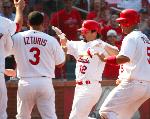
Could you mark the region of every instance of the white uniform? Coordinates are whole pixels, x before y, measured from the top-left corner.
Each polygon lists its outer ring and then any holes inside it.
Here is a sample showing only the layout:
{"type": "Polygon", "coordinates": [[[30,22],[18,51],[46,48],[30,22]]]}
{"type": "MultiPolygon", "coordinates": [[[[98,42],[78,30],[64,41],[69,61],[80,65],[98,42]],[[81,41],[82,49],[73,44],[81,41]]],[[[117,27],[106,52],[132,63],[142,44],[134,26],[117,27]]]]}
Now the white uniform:
{"type": "Polygon", "coordinates": [[[6,111],[7,105],[7,92],[5,82],[4,76],[5,64],[5,58],[9,53],[11,49],[13,44],[11,39],[11,35],[13,35],[15,33],[16,29],[16,23],[14,23],[14,22],[0,16],[0,119],[6,119],[7,117],[6,111]]]}
{"type": "Polygon", "coordinates": [[[100,60],[97,55],[92,55],[94,56],[90,57],[87,52],[89,48],[91,55],[95,49],[96,50],[100,53],[104,52],[105,53],[106,53],[102,47],[102,45],[98,45],[98,46],[95,44],[103,44],[104,42],[100,40],[95,40],[93,41],[87,42],[87,43],[83,41],[68,41],[67,44],[68,54],[70,54],[74,56],[76,60],[76,68],[75,72],[76,76],[76,82],[78,82],[82,81],[83,84],[82,85],[76,84],[75,92],[74,97],[71,114],[70,115],[69,119],[86,119],[90,118],[88,116],[93,106],[96,104],[100,97],[102,91],[100,82],[102,79],[102,73],[104,69],[105,63],[100,60]],[[87,81],[90,81],[90,84],[86,84],[87,81]]]}
{"type": "Polygon", "coordinates": [[[130,62],[128,63],[123,64],[123,70],[121,69],[120,68],[121,72],[118,79],[122,80],[121,84],[114,89],[109,95],[106,99],[101,108],[100,111],[101,114],[106,114],[108,117],[108,119],[131,119],[131,118],[136,111],[141,105],[144,102],[149,98],[150,98],[150,40],[140,31],[133,31],[124,38],[121,49],[119,55],[127,56],[130,60],[130,62]]]}
{"type": "Polygon", "coordinates": [[[18,86],[17,101],[17,119],[30,119],[31,117],[31,112],[34,105],[37,104],[38,109],[41,115],[42,119],[56,119],[55,106],[55,94],[54,89],[52,83],[52,78],[56,77],[54,76],[55,65],[62,64],[65,60],[65,56],[63,51],[56,39],[42,32],[41,32],[34,30],[31,30],[27,31],[18,33],[12,37],[14,44],[13,49],[13,53],[15,57],[17,65],[18,77],[20,78],[18,86]]]}

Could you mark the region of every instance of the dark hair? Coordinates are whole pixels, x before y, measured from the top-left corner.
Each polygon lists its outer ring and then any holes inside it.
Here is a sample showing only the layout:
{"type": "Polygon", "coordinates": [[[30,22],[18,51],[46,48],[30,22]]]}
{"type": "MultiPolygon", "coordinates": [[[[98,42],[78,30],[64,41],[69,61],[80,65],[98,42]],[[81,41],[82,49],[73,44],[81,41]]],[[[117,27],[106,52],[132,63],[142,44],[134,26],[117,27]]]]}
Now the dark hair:
{"type": "Polygon", "coordinates": [[[29,13],[28,18],[29,24],[32,26],[37,26],[42,24],[44,19],[44,16],[42,15],[43,14],[37,11],[32,11],[34,12],[29,13]]]}

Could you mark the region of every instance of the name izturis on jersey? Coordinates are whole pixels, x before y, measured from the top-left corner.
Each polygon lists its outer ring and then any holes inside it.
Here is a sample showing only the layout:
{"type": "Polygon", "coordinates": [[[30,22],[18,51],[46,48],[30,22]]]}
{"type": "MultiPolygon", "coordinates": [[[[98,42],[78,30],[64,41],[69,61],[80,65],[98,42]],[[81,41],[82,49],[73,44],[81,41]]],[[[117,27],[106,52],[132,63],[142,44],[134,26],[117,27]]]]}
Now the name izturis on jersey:
{"type": "Polygon", "coordinates": [[[47,40],[39,37],[34,37],[30,36],[32,37],[24,37],[24,41],[25,45],[32,44],[36,44],[44,46],[46,46],[47,42],[47,40]]]}

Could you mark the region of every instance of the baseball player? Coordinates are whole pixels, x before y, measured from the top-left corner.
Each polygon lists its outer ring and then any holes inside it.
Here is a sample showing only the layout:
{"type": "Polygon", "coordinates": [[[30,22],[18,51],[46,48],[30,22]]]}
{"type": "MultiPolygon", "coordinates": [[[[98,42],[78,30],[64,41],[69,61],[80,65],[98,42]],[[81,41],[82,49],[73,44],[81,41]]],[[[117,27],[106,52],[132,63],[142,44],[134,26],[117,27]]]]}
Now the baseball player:
{"type": "Polygon", "coordinates": [[[143,103],[148,99],[150,98],[150,41],[146,36],[145,34],[138,30],[138,25],[140,21],[140,17],[138,12],[132,9],[124,9],[120,14],[120,18],[116,19],[116,20],[120,25],[124,33],[127,34],[122,43],[121,49],[118,55],[116,56],[104,58],[104,55],[101,55],[101,60],[108,63],[113,64],[123,64],[123,66],[120,70],[120,74],[117,83],[120,83],[109,95],[104,102],[99,112],[101,116],[101,119],[131,119],[131,118],[136,111],[141,105],[143,103]]]}
{"type": "Polygon", "coordinates": [[[101,61],[97,55],[100,53],[104,52],[105,54],[109,54],[113,55],[118,53],[118,49],[115,47],[108,44],[104,42],[98,38],[97,40],[97,37],[100,33],[100,28],[99,23],[93,20],[85,20],[82,25],[82,28],[80,29],[81,33],[85,39],[84,41],[70,41],[66,39],[64,34],[55,27],[54,28],[54,29],[60,38],[61,40],[61,45],[65,48],[66,46],[67,50],[67,53],[74,56],[76,60],[76,71],[75,69],[76,77],[76,85],[72,109],[69,119],[86,119],[90,118],[88,116],[93,106],[96,104],[100,97],[102,89],[101,88],[102,73],[105,65],[105,63],[101,61]]]}
{"type": "Polygon", "coordinates": [[[20,26],[21,29],[22,21],[22,17],[23,19],[22,15],[23,9],[25,5],[24,0],[19,0],[18,2],[15,0],[14,1],[14,2],[16,9],[16,16],[15,21],[11,21],[6,18],[0,16],[0,81],[1,79],[0,84],[0,119],[6,119],[7,117],[6,109],[7,107],[7,92],[5,83],[4,74],[4,73],[8,74],[8,71],[5,71],[5,58],[9,53],[11,49],[13,44],[11,39],[11,35],[12,35],[17,31],[19,30],[17,26],[20,26]],[[17,24],[19,25],[16,25],[17,24]]]}
{"type": "Polygon", "coordinates": [[[18,84],[17,101],[17,116],[16,114],[17,119],[30,119],[31,117],[31,113],[34,106],[36,104],[42,118],[43,119],[57,119],[55,111],[55,94],[54,89],[52,84],[52,80],[55,76],[54,77],[55,64],[57,68],[63,66],[65,60],[65,56],[63,51],[59,44],[55,38],[46,34],[42,32],[43,28],[43,23],[44,17],[41,13],[37,11],[33,11],[28,15],[28,19],[30,28],[30,30],[23,32],[18,33],[16,34],[12,37],[14,45],[13,46],[13,53],[16,60],[17,66],[18,76],[20,79],[18,84]]]}

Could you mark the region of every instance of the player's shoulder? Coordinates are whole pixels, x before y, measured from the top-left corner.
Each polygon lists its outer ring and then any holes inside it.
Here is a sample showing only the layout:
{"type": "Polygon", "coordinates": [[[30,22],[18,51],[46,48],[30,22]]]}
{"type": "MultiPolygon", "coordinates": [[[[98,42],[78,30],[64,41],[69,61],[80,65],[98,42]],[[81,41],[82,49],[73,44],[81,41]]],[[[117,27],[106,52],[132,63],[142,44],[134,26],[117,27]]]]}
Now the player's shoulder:
{"type": "Polygon", "coordinates": [[[46,33],[42,32],[41,31],[42,36],[48,39],[48,40],[52,40],[57,39],[52,36],[46,33]]]}
{"type": "Polygon", "coordinates": [[[9,20],[7,18],[0,16],[0,21],[2,21],[9,20]]]}
{"type": "Polygon", "coordinates": [[[126,36],[126,38],[131,39],[137,39],[143,35],[145,35],[139,30],[135,30],[133,31],[126,36]]]}
{"type": "Polygon", "coordinates": [[[12,37],[13,40],[19,39],[24,36],[24,35],[26,31],[19,31],[21,32],[16,32],[12,37]]]}
{"type": "Polygon", "coordinates": [[[83,40],[77,41],[69,40],[68,39],[67,44],[74,45],[76,45],[80,47],[84,44],[84,45],[88,42],[86,42],[83,40]]]}
{"type": "Polygon", "coordinates": [[[42,37],[43,38],[47,40],[49,44],[56,44],[54,43],[58,42],[56,38],[46,33],[42,32],[40,32],[40,34],[42,37]]]}
{"type": "Polygon", "coordinates": [[[103,40],[99,38],[95,40],[97,42],[101,44],[102,43],[107,43],[103,41],[103,40]]]}
{"type": "Polygon", "coordinates": [[[15,23],[15,22],[10,20],[10,19],[0,16],[0,24],[3,25],[4,25],[11,22],[11,23],[15,23]]]}

